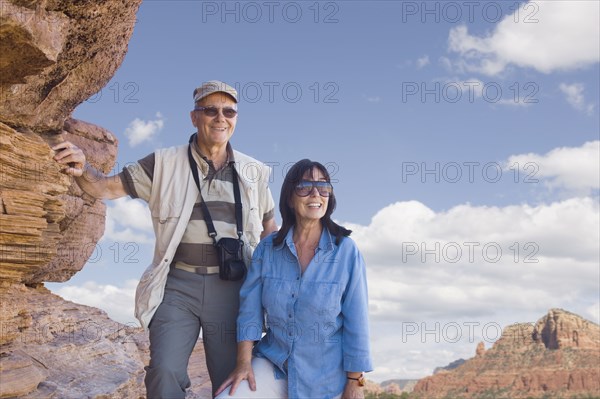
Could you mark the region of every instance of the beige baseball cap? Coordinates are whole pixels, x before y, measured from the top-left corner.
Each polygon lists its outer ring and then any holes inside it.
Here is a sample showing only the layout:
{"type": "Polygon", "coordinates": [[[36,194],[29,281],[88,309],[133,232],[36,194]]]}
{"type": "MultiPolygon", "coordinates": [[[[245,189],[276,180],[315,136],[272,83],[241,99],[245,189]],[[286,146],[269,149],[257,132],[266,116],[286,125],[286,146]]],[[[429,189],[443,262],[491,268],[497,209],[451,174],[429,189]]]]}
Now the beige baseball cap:
{"type": "Polygon", "coordinates": [[[218,92],[222,92],[230,95],[234,99],[237,104],[238,100],[238,93],[234,88],[223,82],[215,80],[211,80],[203,83],[200,87],[196,88],[193,93],[194,104],[209,95],[218,92]]]}

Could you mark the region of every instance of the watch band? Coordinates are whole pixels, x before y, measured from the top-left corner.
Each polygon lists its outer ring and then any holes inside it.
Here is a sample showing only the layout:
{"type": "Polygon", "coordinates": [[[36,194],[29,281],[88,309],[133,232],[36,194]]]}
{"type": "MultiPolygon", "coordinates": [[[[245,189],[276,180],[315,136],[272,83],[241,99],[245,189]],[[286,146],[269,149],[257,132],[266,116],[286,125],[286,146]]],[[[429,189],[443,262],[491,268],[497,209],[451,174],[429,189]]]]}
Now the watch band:
{"type": "Polygon", "coordinates": [[[361,373],[359,377],[356,378],[347,376],[347,379],[357,381],[358,385],[362,387],[366,385],[365,384],[364,373],[361,373]]]}

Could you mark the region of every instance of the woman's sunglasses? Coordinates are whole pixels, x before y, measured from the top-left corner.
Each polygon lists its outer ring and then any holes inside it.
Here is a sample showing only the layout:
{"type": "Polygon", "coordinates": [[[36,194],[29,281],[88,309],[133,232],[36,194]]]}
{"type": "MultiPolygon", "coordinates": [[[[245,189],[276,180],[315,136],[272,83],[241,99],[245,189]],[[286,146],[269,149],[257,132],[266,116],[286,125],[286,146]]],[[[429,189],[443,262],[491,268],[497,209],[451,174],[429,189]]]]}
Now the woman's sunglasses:
{"type": "Polygon", "coordinates": [[[295,187],[295,192],[298,196],[303,197],[309,196],[312,192],[315,187],[321,197],[328,197],[332,194],[333,190],[333,186],[329,182],[321,181],[300,181],[295,187]]]}

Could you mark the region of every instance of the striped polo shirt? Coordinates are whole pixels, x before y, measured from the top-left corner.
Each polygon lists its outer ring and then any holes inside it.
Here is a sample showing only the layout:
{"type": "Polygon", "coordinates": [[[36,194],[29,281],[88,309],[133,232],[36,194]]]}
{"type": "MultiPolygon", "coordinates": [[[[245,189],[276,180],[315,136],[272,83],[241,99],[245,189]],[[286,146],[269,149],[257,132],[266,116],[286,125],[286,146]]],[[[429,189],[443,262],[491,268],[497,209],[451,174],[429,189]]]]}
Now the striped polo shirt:
{"type": "MultiPolygon", "coordinates": [[[[192,154],[201,172],[201,185],[202,197],[205,201],[219,238],[226,237],[237,238],[235,212],[235,205],[232,168],[235,162],[231,145],[227,143],[227,162],[223,168],[216,170],[212,161],[202,155],[196,141],[196,134],[192,140],[192,154]]],[[[199,194],[187,227],[175,254],[171,266],[192,272],[197,271],[202,274],[218,272],[218,262],[216,250],[212,239],[208,234],[208,230],[200,204],[199,194]]],[[[121,174],[121,178],[126,192],[133,198],[138,198],[148,201],[150,197],[155,159],[154,152],[133,164],[126,166],[121,174]]],[[[274,203],[269,188],[266,192],[259,196],[261,201],[260,208],[269,210],[263,216],[263,222],[274,217],[274,203]]]]}

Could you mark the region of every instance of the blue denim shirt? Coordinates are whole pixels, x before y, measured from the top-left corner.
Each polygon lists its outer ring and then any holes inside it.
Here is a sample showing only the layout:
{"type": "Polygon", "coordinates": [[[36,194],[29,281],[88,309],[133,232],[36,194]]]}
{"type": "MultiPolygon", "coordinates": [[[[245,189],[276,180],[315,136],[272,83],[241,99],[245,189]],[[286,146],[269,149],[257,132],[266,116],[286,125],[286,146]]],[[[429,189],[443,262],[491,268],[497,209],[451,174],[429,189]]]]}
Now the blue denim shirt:
{"type": "Polygon", "coordinates": [[[240,292],[241,303],[238,319],[238,341],[261,341],[254,347],[254,354],[269,359],[280,371],[276,373],[279,378],[287,374],[288,398],[332,398],[342,393],[347,380],[346,371],[359,372],[372,370],[370,355],[367,287],[365,263],[354,241],[348,237],[343,238],[338,247],[328,230],[324,228],[314,257],[302,275],[293,238],[292,228],[281,245],[273,247],[273,234],[261,241],[254,253],[252,263],[240,292]],[[266,317],[266,334],[262,337],[264,317],[266,317]]]}

